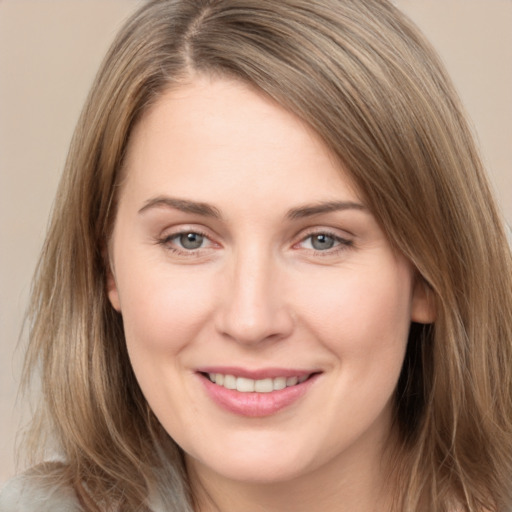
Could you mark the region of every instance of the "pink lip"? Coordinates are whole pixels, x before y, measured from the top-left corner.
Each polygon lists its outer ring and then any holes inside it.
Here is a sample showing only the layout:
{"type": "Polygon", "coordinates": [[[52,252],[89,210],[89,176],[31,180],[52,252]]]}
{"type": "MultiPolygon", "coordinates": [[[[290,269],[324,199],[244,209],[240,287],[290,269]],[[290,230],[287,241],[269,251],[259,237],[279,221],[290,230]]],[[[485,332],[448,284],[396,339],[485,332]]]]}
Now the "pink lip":
{"type": "MultiPolygon", "coordinates": [[[[199,372],[198,374],[207,394],[218,406],[234,414],[253,418],[269,416],[289,407],[303,397],[320,375],[316,373],[302,383],[269,393],[245,392],[247,393],[227,389],[210,381],[208,377],[199,372]]],[[[244,370],[237,368],[217,368],[208,368],[205,373],[222,373],[254,379],[270,378],[280,376],[285,377],[310,375],[311,372],[284,370],[271,369],[254,371],[244,370]]]]}

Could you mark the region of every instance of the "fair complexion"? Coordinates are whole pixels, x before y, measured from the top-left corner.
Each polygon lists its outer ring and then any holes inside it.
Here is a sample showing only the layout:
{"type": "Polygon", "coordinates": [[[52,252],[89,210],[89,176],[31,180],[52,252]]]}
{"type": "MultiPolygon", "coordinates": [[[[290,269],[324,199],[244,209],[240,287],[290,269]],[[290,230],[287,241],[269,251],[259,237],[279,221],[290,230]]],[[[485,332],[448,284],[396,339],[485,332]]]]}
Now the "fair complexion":
{"type": "Polygon", "coordinates": [[[380,227],[344,171],[317,136],[295,116],[256,91],[236,81],[198,77],[163,94],[135,127],[129,145],[110,250],[111,270],[107,289],[112,306],[122,314],[130,359],[142,391],[161,424],[184,451],[189,474],[201,512],[309,511],[314,510],[364,512],[380,509],[387,498],[384,452],[393,436],[391,429],[392,400],[404,355],[410,321],[431,322],[433,312],[409,262],[393,250],[380,227]]]}

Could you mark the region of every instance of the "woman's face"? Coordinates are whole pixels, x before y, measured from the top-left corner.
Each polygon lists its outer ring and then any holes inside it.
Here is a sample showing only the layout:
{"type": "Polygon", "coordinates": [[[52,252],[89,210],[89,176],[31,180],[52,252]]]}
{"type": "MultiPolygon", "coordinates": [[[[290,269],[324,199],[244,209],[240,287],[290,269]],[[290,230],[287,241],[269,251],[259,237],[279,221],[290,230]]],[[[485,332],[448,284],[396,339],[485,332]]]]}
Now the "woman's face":
{"type": "Polygon", "coordinates": [[[327,468],[349,467],[353,460],[376,461],[390,430],[393,395],[402,364],[411,320],[428,321],[432,313],[407,261],[394,251],[343,169],[323,144],[298,118],[241,82],[201,78],[164,94],[135,128],[129,146],[110,252],[112,273],[108,281],[109,299],[123,317],[127,346],[136,377],[147,400],[162,425],[186,453],[187,461],[196,470],[234,480],[258,482],[282,481],[327,468]]]}

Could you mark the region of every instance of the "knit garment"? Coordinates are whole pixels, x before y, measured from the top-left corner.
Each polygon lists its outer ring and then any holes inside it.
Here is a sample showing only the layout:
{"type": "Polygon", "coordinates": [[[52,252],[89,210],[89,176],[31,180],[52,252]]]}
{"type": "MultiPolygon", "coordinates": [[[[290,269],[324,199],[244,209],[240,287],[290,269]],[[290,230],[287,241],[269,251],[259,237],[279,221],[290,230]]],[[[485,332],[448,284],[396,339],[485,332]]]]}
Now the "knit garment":
{"type": "Polygon", "coordinates": [[[8,481],[2,489],[0,493],[0,512],[82,512],[82,509],[73,490],[69,486],[52,484],[50,487],[47,482],[37,476],[31,475],[21,475],[8,481]]]}

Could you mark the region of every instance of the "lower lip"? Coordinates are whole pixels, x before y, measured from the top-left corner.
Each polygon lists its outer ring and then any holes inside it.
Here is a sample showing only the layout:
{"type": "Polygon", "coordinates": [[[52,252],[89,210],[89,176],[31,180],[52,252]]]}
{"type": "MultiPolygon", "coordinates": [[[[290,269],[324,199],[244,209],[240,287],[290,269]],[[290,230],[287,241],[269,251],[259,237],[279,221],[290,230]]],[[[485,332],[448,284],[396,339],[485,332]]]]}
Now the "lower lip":
{"type": "Polygon", "coordinates": [[[249,392],[241,392],[223,387],[212,382],[204,375],[199,374],[208,395],[218,406],[232,413],[243,416],[250,417],[263,417],[273,415],[297,402],[300,398],[304,396],[317,378],[318,374],[313,375],[302,383],[279,390],[267,393],[249,392]]]}

